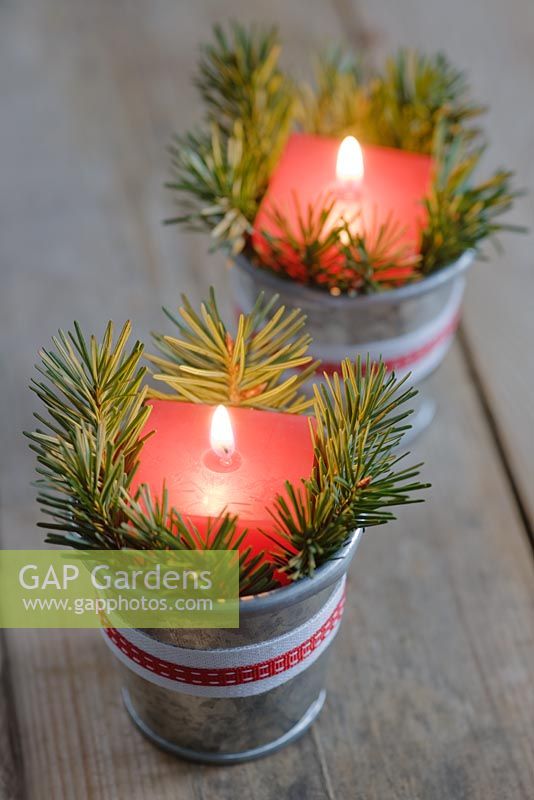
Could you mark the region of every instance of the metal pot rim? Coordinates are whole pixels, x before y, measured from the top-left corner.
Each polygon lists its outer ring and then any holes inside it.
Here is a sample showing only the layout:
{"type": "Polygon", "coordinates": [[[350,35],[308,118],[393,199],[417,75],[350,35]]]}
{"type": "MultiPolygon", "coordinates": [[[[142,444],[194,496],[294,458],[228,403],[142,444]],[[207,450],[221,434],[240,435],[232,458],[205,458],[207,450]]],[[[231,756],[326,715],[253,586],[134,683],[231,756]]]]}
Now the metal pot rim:
{"type": "Polygon", "coordinates": [[[475,250],[471,249],[466,251],[455,261],[449,265],[438,270],[419,281],[399,288],[373,294],[349,296],[345,295],[334,296],[322,290],[280,277],[274,273],[253,264],[247,257],[242,254],[237,255],[234,259],[235,263],[252,277],[260,273],[262,281],[276,292],[285,295],[294,295],[296,303],[301,302],[317,303],[321,305],[330,306],[333,310],[341,305],[353,305],[354,307],[402,301],[426,294],[447,283],[466,271],[473,261],[475,256],[475,250]]]}
{"type": "Polygon", "coordinates": [[[353,558],[363,533],[363,528],[358,528],[352,534],[348,542],[344,545],[336,556],[317,569],[312,577],[304,578],[291,584],[267,592],[240,598],[240,617],[253,617],[275,611],[303,601],[323,590],[340,579],[346,572],[353,558]]]}

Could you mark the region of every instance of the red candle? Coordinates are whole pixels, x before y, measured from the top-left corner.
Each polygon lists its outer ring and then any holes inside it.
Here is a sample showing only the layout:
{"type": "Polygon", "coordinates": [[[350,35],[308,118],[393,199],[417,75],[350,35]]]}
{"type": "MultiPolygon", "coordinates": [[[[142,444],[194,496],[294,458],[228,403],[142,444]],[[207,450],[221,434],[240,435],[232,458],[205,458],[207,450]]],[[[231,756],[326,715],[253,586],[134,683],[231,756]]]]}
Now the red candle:
{"type": "Polygon", "coordinates": [[[266,249],[262,231],[283,238],[283,234],[272,218],[273,211],[277,210],[286,218],[293,233],[298,231],[297,212],[305,213],[310,205],[315,208],[326,205],[327,200],[336,199],[335,216],[344,216],[347,221],[358,217],[354,224],[373,231],[390,216],[406,231],[400,241],[413,247],[413,253],[418,251],[419,235],[425,220],[425,212],[421,202],[430,189],[432,161],[428,156],[385,147],[367,146],[360,149],[354,137],[346,137],[341,146],[338,139],[306,134],[294,134],[290,138],[261,204],[254,226],[253,245],[261,253],[266,249]]]}
{"type": "Polygon", "coordinates": [[[276,495],[284,493],[286,479],[300,487],[301,479],[310,477],[313,466],[313,451],[307,418],[302,416],[243,408],[226,408],[155,399],[145,432],[155,431],[141,450],[140,464],[133,483],[134,490],[142,483],[148,484],[153,496],[160,496],[164,483],[167,489],[170,503],[183,517],[192,521],[202,534],[206,532],[209,519],[217,517],[223,510],[239,515],[237,532],[247,529],[245,547],[251,547],[255,554],[273,548],[273,542],[261,532],[273,533],[275,525],[267,509],[272,508],[276,495]]]}

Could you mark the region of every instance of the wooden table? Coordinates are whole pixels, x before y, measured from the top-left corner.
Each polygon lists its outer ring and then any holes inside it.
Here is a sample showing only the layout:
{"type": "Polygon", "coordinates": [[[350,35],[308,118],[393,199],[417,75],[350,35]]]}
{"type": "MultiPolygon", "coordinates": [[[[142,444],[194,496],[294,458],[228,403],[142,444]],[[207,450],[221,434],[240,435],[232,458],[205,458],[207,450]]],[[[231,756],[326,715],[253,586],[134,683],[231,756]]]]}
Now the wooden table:
{"type": "MultiPolygon", "coordinates": [[[[402,511],[399,523],[367,533],[350,576],[349,606],[331,665],[328,702],[319,722],[299,743],[267,760],[227,769],[194,767],[158,752],[133,729],[121,707],[118,682],[108,655],[96,632],[45,631],[9,632],[0,638],[0,799],[5,800],[216,799],[267,798],[510,800],[534,798],[534,565],[531,540],[534,509],[533,384],[534,290],[531,237],[508,239],[505,254],[477,266],[470,277],[465,319],[459,339],[432,384],[441,401],[436,423],[414,448],[434,486],[425,506],[402,511]]],[[[1,167],[1,234],[2,540],[5,547],[40,547],[32,480],[34,463],[20,432],[32,426],[33,397],[27,389],[37,349],[76,317],[86,329],[101,332],[105,320],[132,317],[139,336],[162,324],[160,304],[177,304],[180,290],[197,302],[212,282],[224,297],[226,274],[222,258],[208,255],[205,241],[159,225],[172,206],[162,185],[168,167],[164,150],[172,130],[188,128],[201,113],[190,81],[198,44],[222,15],[278,22],[286,42],[288,63],[302,72],[312,47],[342,36],[379,54],[400,43],[447,49],[451,57],[468,68],[480,99],[490,103],[491,161],[515,165],[522,185],[534,186],[532,77],[534,69],[534,7],[531,0],[403,1],[374,0],[356,8],[352,0],[190,2],[95,0],[6,0],[0,5],[1,167]]],[[[516,220],[532,222],[532,196],[517,207],[516,220]]]]}

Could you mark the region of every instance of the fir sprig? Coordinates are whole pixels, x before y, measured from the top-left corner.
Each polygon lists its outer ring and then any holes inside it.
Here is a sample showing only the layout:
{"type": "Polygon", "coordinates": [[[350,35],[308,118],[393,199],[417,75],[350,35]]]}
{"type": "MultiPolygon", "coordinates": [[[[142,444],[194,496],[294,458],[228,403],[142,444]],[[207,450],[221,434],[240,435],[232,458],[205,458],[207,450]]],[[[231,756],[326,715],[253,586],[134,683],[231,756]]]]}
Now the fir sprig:
{"type": "Polygon", "coordinates": [[[170,151],[173,176],[167,187],[177,192],[176,201],[181,213],[167,221],[168,224],[182,223],[190,230],[209,231],[216,247],[224,246],[235,252],[241,251],[251,228],[250,220],[254,219],[266,180],[260,173],[262,168],[257,164],[254,152],[248,149],[244,127],[237,119],[229,136],[224,136],[215,121],[211,125],[210,134],[190,133],[182,137],[176,137],[170,151]]]}
{"type": "MultiPolygon", "coordinates": [[[[311,403],[301,392],[304,383],[318,366],[307,353],[311,338],[302,332],[306,317],[298,310],[286,311],[284,307],[276,307],[276,296],[267,303],[261,294],[251,312],[240,316],[235,337],[231,334],[220,315],[212,288],[208,300],[197,314],[185,296],[178,316],[165,312],[178,329],[179,338],[160,334],[153,335],[161,356],[151,355],[149,359],[157,369],[154,378],[167,384],[177,399],[213,404],[239,405],[267,409],[277,409],[293,413],[302,413],[311,403]],[[287,375],[288,370],[296,370],[294,374],[287,375]]],[[[167,398],[169,394],[153,391],[153,396],[167,398]]]]}
{"type": "MultiPolygon", "coordinates": [[[[253,555],[246,543],[246,530],[238,529],[238,518],[223,511],[202,532],[177,509],[170,506],[164,486],[159,496],[144,484],[133,493],[132,482],[147,435],[150,405],[146,405],[145,368],[139,365],[144,347],[138,342],[128,351],[129,322],[114,343],[111,322],[101,340],[85,338],[78,325],[69,334],[60,332],[51,351],[42,351],[41,377],[32,385],[49,415],[36,415],[42,427],[28,435],[38,463],[38,499],[46,519],[40,524],[48,530],[48,542],[83,549],[227,549],[239,551],[241,593],[250,594],[276,587],[276,570],[283,570],[292,581],[311,574],[318,566],[334,556],[355,527],[379,524],[393,518],[390,507],[412,501],[412,494],[423,486],[415,480],[419,468],[399,469],[393,450],[401,441],[408,412],[402,409],[414,394],[386,372],[385,365],[343,363],[343,375],[326,380],[325,386],[316,388],[310,429],[315,458],[312,475],[296,488],[288,484],[285,494],[275,501],[272,552],[253,555]]],[[[231,401],[239,406],[275,407],[303,411],[307,404],[294,398],[301,378],[283,380],[282,370],[300,365],[310,339],[301,334],[302,315],[278,309],[268,323],[266,319],[274,310],[260,301],[252,316],[242,316],[231,347],[212,294],[197,316],[185,297],[180,328],[184,339],[171,343],[180,365],[197,359],[205,366],[223,355],[230,360],[210,377],[228,400],[228,366],[236,367],[237,391],[231,401]],[[250,395],[250,390],[259,385],[260,391],[250,395]]],[[[206,372],[194,367],[185,391],[178,380],[175,399],[200,399],[207,391],[206,372]]]]}
{"type": "Polygon", "coordinates": [[[255,240],[252,256],[262,266],[298,282],[326,289],[333,295],[367,293],[389,288],[416,278],[420,257],[404,240],[404,229],[390,215],[380,222],[376,218],[367,223],[360,214],[344,215],[339,213],[336,200],[328,196],[303,210],[295,196],[295,224],[276,208],[271,215],[278,234],[262,230],[262,237],[255,240]]]}
{"type": "Polygon", "coordinates": [[[426,56],[415,51],[403,49],[387,62],[384,72],[375,74],[366,79],[361,65],[338,50],[319,58],[315,88],[305,85],[302,90],[299,120],[304,130],[311,133],[341,138],[347,135],[353,135],[367,143],[430,154],[433,150],[433,141],[438,126],[445,126],[449,141],[459,135],[472,139],[479,135],[479,129],[470,124],[485,110],[471,101],[464,74],[451,65],[444,55],[426,56]]]}
{"type": "Polygon", "coordinates": [[[27,435],[37,456],[38,501],[46,519],[38,525],[48,530],[46,542],[81,549],[212,549],[239,550],[241,593],[265,591],[275,586],[272,567],[244,546],[246,531],[236,534],[236,516],[224,513],[208,522],[207,531],[201,536],[197,528],[169,504],[165,487],[160,498],[153,498],[149,487],[142,484],[134,494],[131,489],[143,444],[151,433],[143,434],[151,409],[145,402],[148,387],[141,385],[147,369],[140,365],[144,345],[138,342],[126,353],[131,324],[127,322],[114,345],[112,323],[108,324],[101,343],[93,335],[87,340],[76,322],[73,332],[61,332],[53,339],[54,349],[41,351],[42,364],[36,368],[44,380],[32,381],[32,387],[46,408],[48,416],[35,415],[43,427],[27,435]]]}
{"type": "Polygon", "coordinates": [[[369,100],[362,62],[340,48],[335,48],[322,53],[317,60],[315,72],[315,85],[303,84],[299,87],[299,102],[296,114],[297,123],[306,132],[321,135],[341,138],[347,135],[354,135],[362,139],[365,132],[365,125],[369,115],[369,100]]]}
{"type": "Polygon", "coordinates": [[[471,101],[464,74],[450,64],[447,58],[441,53],[434,56],[426,56],[412,50],[402,50],[393,58],[388,60],[384,75],[379,75],[370,82],[368,112],[365,135],[367,141],[382,145],[423,153],[431,154],[434,146],[434,139],[438,126],[444,128],[448,142],[458,137],[475,139],[481,131],[471,123],[486,110],[471,101]]]}
{"type": "Polygon", "coordinates": [[[169,505],[167,491],[164,487],[160,498],[154,498],[149,488],[144,484],[135,498],[124,495],[122,504],[127,521],[123,523],[123,546],[135,549],[201,550],[239,550],[240,595],[244,595],[267,591],[276,587],[273,564],[265,561],[259,554],[253,555],[250,548],[245,547],[246,529],[238,534],[236,530],[237,516],[223,512],[218,518],[209,520],[205,531],[201,534],[192,521],[183,517],[178,510],[169,505]]]}
{"type": "Polygon", "coordinates": [[[332,280],[339,266],[339,236],[342,223],[335,215],[335,201],[326,197],[318,202],[315,206],[308,205],[304,210],[300,205],[297,195],[293,199],[295,210],[295,225],[277,208],[273,209],[271,218],[279,233],[275,234],[265,230],[260,231],[261,237],[255,241],[253,254],[258,257],[260,265],[300,283],[308,284],[321,283],[328,285],[332,280]]]}
{"type": "Polygon", "coordinates": [[[210,133],[192,133],[176,137],[170,150],[173,179],[166,186],[174,191],[180,214],[166,222],[181,223],[194,230],[209,230],[217,246],[223,246],[235,252],[242,250],[270,176],[289,134],[295,101],[295,91],[291,82],[281,71],[278,65],[280,50],[276,29],[246,31],[241,25],[233,24],[227,35],[219,25],[214,28],[214,43],[204,47],[195,83],[205,103],[210,133]]]}
{"type": "Polygon", "coordinates": [[[61,332],[53,339],[54,349],[41,351],[42,364],[36,368],[44,380],[32,380],[32,387],[49,414],[45,417],[35,414],[42,427],[28,434],[38,462],[38,500],[47,520],[40,525],[49,530],[48,541],[85,548],[90,547],[104,548],[121,546],[121,528],[124,518],[121,497],[130,488],[144,439],[140,434],[150,414],[150,407],[144,405],[147,389],[142,384],[147,369],[140,365],[144,345],[137,341],[128,354],[126,348],[131,329],[130,322],[124,326],[115,344],[113,340],[113,326],[110,321],[100,344],[93,335],[87,342],[77,322],[73,332],[61,332]]]}
{"type": "Polygon", "coordinates": [[[356,218],[356,226],[349,220],[345,221],[340,233],[340,251],[345,261],[345,268],[331,291],[338,293],[345,292],[349,294],[366,294],[392,288],[417,279],[420,257],[411,245],[405,241],[405,229],[390,214],[379,222],[377,213],[367,226],[362,220],[359,226],[356,218]]]}
{"type": "Polygon", "coordinates": [[[312,573],[316,567],[333,557],[347,540],[349,533],[357,528],[381,524],[395,518],[390,507],[421,501],[412,497],[413,493],[429,486],[414,480],[419,473],[420,464],[399,470],[398,464],[404,456],[397,456],[394,451],[408,427],[406,420],[411,412],[406,406],[417,390],[404,388],[406,378],[399,381],[386,370],[384,363],[372,364],[368,357],[364,366],[359,358],[355,366],[348,358],[342,364],[342,378],[337,373],[331,378],[325,375],[325,383],[314,387],[314,417],[310,426],[315,455],[313,476],[300,487],[286,484],[287,495],[278,496],[273,518],[286,541],[278,553],[277,564],[293,581],[312,573]]]}
{"type": "Polygon", "coordinates": [[[241,121],[251,148],[266,158],[271,167],[275,165],[290,128],[295,98],[295,87],[279,66],[281,48],[276,27],[264,30],[253,27],[249,30],[234,22],[226,33],[220,25],[214,26],[214,43],[203,45],[195,84],[205,104],[208,119],[217,123],[226,136],[231,136],[235,121],[241,121]]]}
{"type": "MultiPolygon", "coordinates": [[[[400,285],[403,281],[417,279],[446,266],[468,249],[478,249],[484,239],[505,230],[519,230],[496,219],[511,206],[517,194],[511,187],[511,174],[500,170],[477,186],[472,171],[480,156],[481,131],[475,122],[484,109],[471,99],[466,77],[441,54],[430,56],[403,49],[380,72],[369,71],[361,62],[338,49],[320,57],[314,86],[295,86],[278,65],[280,46],[275,31],[247,30],[235,24],[226,34],[220,27],[215,30],[214,42],[203,49],[196,84],[205,105],[209,131],[177,138],[172,149],[173,188],[181,213],[170,221],[210,232],[215,245],[246,256],[294,280],[308,283],[335,293],[379,290],[400,285]],[[323,231],[324,208],[319,208],[313,220],[307,220],[307,236],[295,245],[289,232],[255,254],[251,242],[256,214],[291,128],[331,136],[356,135],[364,143],[393,147],[433,155],[436,165],[431,195],[427,200],[428,221],[421,233],[418,269],[406,248],[397,248],[397,260],[393,264],[394,249],[388,244],[386,259],[378,258],[368,236],[360,239],[350,254],[344,246],[345,232],[323,231]],[[330,270],[339,263],[339,252],[346,268],[330,270]]],[[[380,249],[391,233],[389,221],[380,232],[380,249]]]]}
{"type": "Polygon", "coordinates": [[[473,177],[484,151],[484,147],[470,148],[465,140],[458,138],[447,148],[443,134],[437,136],[436,151],[437,171],[431,192],[424,202],[427,213],[427,223],[421,235],[421,272],[427,275],[444,264],[450,264],[468,250],[479,248],[481,242],[502,231],[525,232],[524,228],[502,222],[499,217],[510,209],[514,200],[520,193],[513,190],[511,184],[513,172],[498,169],[488,180],[477,183],[473,177]]]}

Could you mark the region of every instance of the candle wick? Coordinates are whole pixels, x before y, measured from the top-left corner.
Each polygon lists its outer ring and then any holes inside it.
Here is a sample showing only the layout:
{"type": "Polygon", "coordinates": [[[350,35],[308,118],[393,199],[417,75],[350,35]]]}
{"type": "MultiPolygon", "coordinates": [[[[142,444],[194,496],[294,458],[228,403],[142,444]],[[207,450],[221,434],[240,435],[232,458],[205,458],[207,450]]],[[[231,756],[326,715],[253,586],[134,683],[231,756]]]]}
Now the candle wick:
{"type": "Polygon", "coordinates": [[[226,447],[223,447],[224,453],[225,454],[220,457],[221,463],[225,466],[229,466],[232,462],[232,453],[230,449],[226,447]]]}

